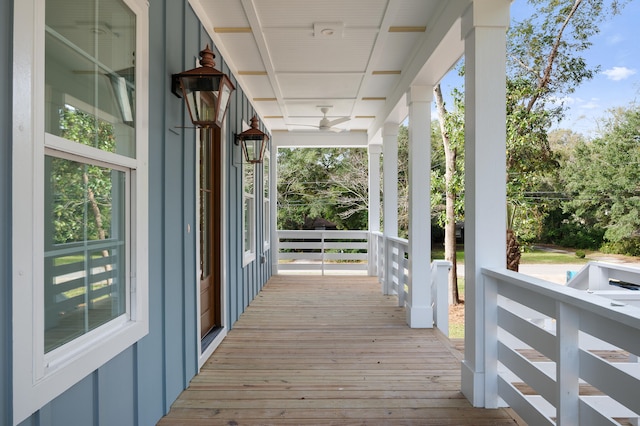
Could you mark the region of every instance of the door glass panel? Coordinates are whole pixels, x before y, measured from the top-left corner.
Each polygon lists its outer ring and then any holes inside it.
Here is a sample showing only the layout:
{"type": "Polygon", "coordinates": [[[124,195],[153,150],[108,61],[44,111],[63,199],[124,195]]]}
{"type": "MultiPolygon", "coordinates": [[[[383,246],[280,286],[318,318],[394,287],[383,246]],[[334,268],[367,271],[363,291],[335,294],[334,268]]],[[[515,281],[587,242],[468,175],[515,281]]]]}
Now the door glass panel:
{"type": "Polygon", "coordinates": [[[208,129],[201,129],[200,132],[205,132],[201,140],[200,153],[200,279],[202,280],[208,277],[211,273],[211,225],[210,221],[212,209],[212,192],[211,171],[212,167],[211,162],[211,135],[208,129]]]}

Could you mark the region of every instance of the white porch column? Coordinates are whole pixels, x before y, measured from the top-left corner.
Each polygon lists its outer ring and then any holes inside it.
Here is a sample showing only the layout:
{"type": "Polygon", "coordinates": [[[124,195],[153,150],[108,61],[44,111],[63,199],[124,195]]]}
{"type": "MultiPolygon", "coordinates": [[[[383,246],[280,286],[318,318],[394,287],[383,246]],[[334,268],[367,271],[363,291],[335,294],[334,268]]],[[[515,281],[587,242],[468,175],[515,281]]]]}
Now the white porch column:
{"type": "Polygon", "coordinates": [[[390,290],[390,285],[389,278],[393,275],[389,272],[391,265],[391,254],[386,243],[386,237],[398,237],[398,140],[399,123],[387,122],[383,128],[383,224],[383,231],[385,238],[385,266],[384,281],[382,285],[383,294],[389,294],[390,290]]]}
{"type": "MultiPolygon", "coordinates": [[[[382,145],[378,144],[370,144],[368,147],[368,200],[369,207],[368,212],[368,228],[369,232],[380,232],[380,226],[380,157],[382,150],[382,145]]],[[[372,242],[374,240],[370,238],[369,251],[369,260],[368,275],[373,276],[377,275],[377,265],[373,265],[374,253],[372,253],[373,246],[372,242]]]]}
{"type": "Polygon", "coordinates": [[[483,267],[506,267],[506,257],[506,83],[506,32],[509,22],[510,0],[474,0],[462,18],[461,35],[465,42],[465,249],[465,352],[462,367],[462,392],[474,406],[496,406],[496,398],[486,399],[485,384],[486,363],[496,361],[485,359],[484,299],[485,295],[481,271],[483,267]]]}
{"type": "Polygon", "coordinates": [[[383,181],[383,206],[384,212],[383,220],[384,234],[387,236],[398,237],[398,141],[399,123],[385,123],[383,130],[383,181]]]}
{"type": "Polygon", "coordinates": [[[271,233],[270,238],[270,244],[272,267],[272,274],[274,275],[278,274],[279,264],[279,244],[277,224],[278,207],[277,204],[278,197],[277,188],[277,174],[277,160],[278,146],[273,142],[270,153],[270,159],[269,164],[270,168],[269,173],[269,192],[270,200],[269,204],[270,208],[270,229],[271,233]]]}
{"type": "Polygon", "coordinates": [[[408,143],[409,159],[408,171],[409,189],[409,289],[408,298],[406,302],[406,316],[408,325],[412,328],[433,328],[433,310],[431,300],[431,276],[430,266],[431,248],[430,209],[431,121],[431,105],[433,88],[429,86],[413,86],[407,93],[407,105],[409,109],[409,139],[408,143]]]}

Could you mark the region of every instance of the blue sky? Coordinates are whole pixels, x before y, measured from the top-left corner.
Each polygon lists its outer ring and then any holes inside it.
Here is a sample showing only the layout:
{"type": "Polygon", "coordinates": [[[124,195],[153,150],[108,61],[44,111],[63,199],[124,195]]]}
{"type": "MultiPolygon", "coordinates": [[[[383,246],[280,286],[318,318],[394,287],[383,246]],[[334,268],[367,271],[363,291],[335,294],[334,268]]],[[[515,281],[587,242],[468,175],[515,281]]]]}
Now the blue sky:
{"type": "MultiPolygon", "coordinates": [[[[563,100],[568,108],[566,117],[557,127],[570,129],[586,136],[596,136],[598,127],[598,121],[605,117],[609,109],[622,106],[627,107],[635,102],[640,103],[640,1],[632,0],[625,7],[622,14],[609,19],[601,25],[599,34],[592,38],[592,47],[583,53],[589,67],[600,66],[600,72],[591,80],[584,83],[572,94],[563,100]]],[[[515,0],[511,8],[512,20],[517,20],[526,13],[529,6],[526,0],[515,0]]],[[[455,76],[449,75],[441,82],[443,93],[446,97],[456,85],[460,86],[460,82],[455,76]]]]}

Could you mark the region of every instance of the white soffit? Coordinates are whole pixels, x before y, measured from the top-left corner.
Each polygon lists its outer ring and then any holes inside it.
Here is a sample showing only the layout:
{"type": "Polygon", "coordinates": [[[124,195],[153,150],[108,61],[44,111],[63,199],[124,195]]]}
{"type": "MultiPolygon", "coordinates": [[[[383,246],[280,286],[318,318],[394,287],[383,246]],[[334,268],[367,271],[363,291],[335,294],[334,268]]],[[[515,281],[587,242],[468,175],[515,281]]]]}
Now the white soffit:
{"type": "MultiPolygon", "coordinates": [[[[271,132],[280,135],[290,129],[303,127],[295,124],[317,125],[323,116],[319,106],[330,106],[327,119],[346,117],[351,119],[336,127],[355,133],[355,139],[366,138],[360,130],[366,127],[372,134],[392,114],[395,118],[405,109],[396,107],[411,84],[435,84],[462,54],[458,18],[472,0],[332,0],[312,1],[290,0],[190,0],[191,4],[210,34],[224,59],[256,109],[260,118],[271,132]]],[[[345,142],[350,139],[309,127],[305,132],[291,132],[309,141],[309,133],[317,133],[319,137],[345,142]]]]}

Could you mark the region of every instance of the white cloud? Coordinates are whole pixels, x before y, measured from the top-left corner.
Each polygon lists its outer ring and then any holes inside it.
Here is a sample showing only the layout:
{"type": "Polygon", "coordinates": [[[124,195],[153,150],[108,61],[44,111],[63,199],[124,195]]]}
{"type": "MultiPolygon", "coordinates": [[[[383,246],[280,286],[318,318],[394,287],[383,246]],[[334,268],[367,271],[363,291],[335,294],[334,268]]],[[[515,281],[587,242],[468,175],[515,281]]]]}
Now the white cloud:
{"type": "Polygon", "coordinates": [[[551,96],[550,99],[551,102],[556,105],[573,105],[579,102],[581,101],[579,100],[581,99],[568,96],[562,97],[557,97],[551,96]]]}
{"type": "Polygon", "coordinates": [[[626,79],[635,74],[636,74],[636,70],[625,67],[613,67],[602,72],[607,76],[607,78],[614,81],[618,81],[626,79]]]}
{"type": "Polygon", "coordinates": [[[623,36],[620,34],[613,34],[607,38],[607,42],[609,45],[613,45],[618,44],[625,40],[623,36]]]}
{"type": "Polygon", "coordinates": [[[580,105],[579,108],[584,109],[589,109],[591,110],[600,108],[599,99],[597,98],[592,98],[592,99],[580,105]]]}

